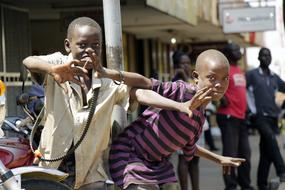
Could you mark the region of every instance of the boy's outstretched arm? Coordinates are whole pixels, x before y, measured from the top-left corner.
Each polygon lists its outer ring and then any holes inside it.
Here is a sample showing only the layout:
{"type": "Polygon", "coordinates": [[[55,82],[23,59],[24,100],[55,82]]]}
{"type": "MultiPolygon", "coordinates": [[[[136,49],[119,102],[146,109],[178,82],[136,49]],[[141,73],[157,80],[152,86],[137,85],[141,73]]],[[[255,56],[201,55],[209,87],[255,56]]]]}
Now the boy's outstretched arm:
{"type": "Polygon", "coordinates": [[[188,114],[189,117],[192,117],[192,110],[193,110],[208,102],[210,97],[208,95],[212,90],[212,89],[208,87],[204,87],[206,88],[201,89],[193,96],[191,100],[184,102],[177,102],[171,99],[169,99],[159,94],[154,91],[146,89],[142,89],[132,88],[130,92],[130,100],[131,102],[135,100],[139,102],[141,104],[159,108],[169,110],[173,110],[182,112],[188,114]]]}
{"type": "Polygon", "coordinates": [[[84,68],[80,67],[80,62],[77,60],[73,60],[69,61],[64,64],[56,65],[50,64],[46,61],[36,56],[32,56],[25,58],[23,61],[24,66],[31,72],[31,74],[36,81],[37,82],[41,84],[43,81],[44,75],[47,74],[51,75],[57,83],[63,87],[61,84],[67,81],[70,81],[82,86],[84,85],[76,76],[88,77],[87,75],[88,71],[84,68]]]}
{"type": "Polygon", "coordinates": [[[192,111],[190,110],[188,102],[177,102],[175,101],[164,97],[154,91],[146,89],[142,89],[132,88],[130,92],[130,101],[134,101],[135,100],[139,103],[143,105],[145,105],[158,108],[169,110],[172,110],[186,113],[187,114],[190,116],[192,116],[192,111]]]}
{"type": "Polygon", "coordinates": [[[99,77],[106,78],[110,78],[110,79],[118,81],[123,82],[127,85],[132,87],[139,88],[147,89],[151,89],[152,85],[151,79],[148,78],[140,74],[132,72],[120,71],[115,70],[106,68],[103,68],[100,73],[97,71],[99,77]]]}
{"type": "Polygon", "coordinates": [[[197,150],[195,154],[195,156],[203,157],[207,159],[215,162],[221,165],[222,165],[223,169],[223,173],[226,174],[230,174],[230,168],[233,167],[237,167],[241,165],[243,161],[244,163],[246,160],[242,158],[237,158],[222,156],[214,153],[208,150],[197,145],[197,150]]]}
{"type": "Polygon", "coordinates": [[[152,88],[152,84],[151,79],[148,78],[140,74],[132,72],[121,71],[113,70],[115,69],[104,68],[99,60],[100,60],[96,54],[94,53],[88,56],[90,56],[94,65],[94,68],[97,74],[97,77],[104,78],[110,78],[110,79],[118,81],[123,82],[127,85],[133,87],[137,88],[150,89],[152,88]]]}

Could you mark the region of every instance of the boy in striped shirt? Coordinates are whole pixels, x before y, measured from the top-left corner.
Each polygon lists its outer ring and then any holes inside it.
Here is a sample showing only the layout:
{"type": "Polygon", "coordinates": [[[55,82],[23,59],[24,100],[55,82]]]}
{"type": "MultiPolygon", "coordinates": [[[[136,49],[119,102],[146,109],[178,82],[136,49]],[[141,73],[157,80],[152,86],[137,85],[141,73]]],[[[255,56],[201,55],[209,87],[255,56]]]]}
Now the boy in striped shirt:
{"type": "MultiPolygon", "coordinates": [[[[138,89],[131,90],[131,98],[149,105],[153,105],[144,112],[119,135],[113,142],[111,146],[109,161],[111,175],[116,185],[123,189],[133,190],[140,189],[157,189],[177,182],[171,163],[168,161],[168,157],[175,151],[182,149],[186,160],[190,161],[194,155],[207,158],[222,165],[225,173],[229,172],[231,166],[237,167],[246,160],[239,158],[225,157],[213,153],[203,148],[195,145],[201,134],[204,121],[204,108],[211,100],[219,100],[224,94],[228,86],[229,68],[229,63],[225,56],[220,52],[216,50],[208,50],[203,52],[198,56],[193,77],[195,81],[195,85],[183,81],[171,82],[163,82],[153,79],[145,79],[139,84],[146,83],[145,88],[150,89],[167,98],[179,102],[185,102],[188,106],[190,114],[185,114],[188,112],[181,112],[181,110],[168,110],[168,105],[159,104],[159,109],[153,104],[149,103],[146,97],[145,91],[138,89]]],[[[99,77],[107,77],[116,80],[119,78],[117,74],[109,69],[105,69],[101,65],[97,65],[97,73],[99,77]]],[[[136,86],[137,81],[134,73],[125,72],[119,77],[129,86],[136,86]]]]}

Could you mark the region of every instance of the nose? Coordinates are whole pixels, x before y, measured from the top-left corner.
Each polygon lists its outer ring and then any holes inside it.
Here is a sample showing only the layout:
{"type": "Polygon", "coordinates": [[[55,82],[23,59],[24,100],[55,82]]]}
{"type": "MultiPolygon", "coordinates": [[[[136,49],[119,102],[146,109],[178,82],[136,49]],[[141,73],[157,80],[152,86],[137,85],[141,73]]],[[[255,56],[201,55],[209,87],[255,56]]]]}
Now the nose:
{"type": "Polygon", "coordinates": [[[222,82],[215,82],[217,83],[213,86],[216,88],[220,88],[222,86],[221,83],[222,82]]]}
{"type": "Polygon", "coordinates": [[[84,50],[89,54],[91,54],[96,51],[90,47],[88,47],[84,50]]]}

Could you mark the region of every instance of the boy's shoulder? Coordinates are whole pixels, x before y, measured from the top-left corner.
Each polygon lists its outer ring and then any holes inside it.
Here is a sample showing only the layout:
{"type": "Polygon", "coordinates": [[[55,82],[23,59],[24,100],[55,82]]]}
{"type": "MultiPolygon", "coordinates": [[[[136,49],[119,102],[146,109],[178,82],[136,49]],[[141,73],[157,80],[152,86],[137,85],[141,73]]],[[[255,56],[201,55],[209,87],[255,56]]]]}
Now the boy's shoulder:
{"type": "Polygon", "coordinates": [[[63,54],[60,52],[56,52],[54,53],[49,54],[45,55],[43,55],[37,56],[40,58],[52,64],[61,64],[67,61],[68,60],[68,56],[63,54]]]}

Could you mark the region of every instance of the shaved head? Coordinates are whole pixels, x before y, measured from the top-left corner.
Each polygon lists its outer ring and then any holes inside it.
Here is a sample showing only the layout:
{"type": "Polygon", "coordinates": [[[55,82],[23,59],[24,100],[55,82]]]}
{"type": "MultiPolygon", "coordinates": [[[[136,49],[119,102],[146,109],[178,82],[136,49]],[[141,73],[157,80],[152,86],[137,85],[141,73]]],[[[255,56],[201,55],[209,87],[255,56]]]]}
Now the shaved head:
{"type": "Polygon", "coordinates": [[[195,70],[200,73],[200,72],[204,70],[206,66],[213,65],[217,65],[229,67],[229,63],[227,59],[224,54],[217,50],[211,49],[203,52],[199,55],[197,59],[196,64],[195,70]]]}
{"type": "Polygon", "coordinates": [[[97,29],[100,33],[100,39],[101,37],[101,28],[99,24],[94,20],[90,18],[86,17],[81,17],[74,19],[69,25],[67,31],[67,39],[72,40],[73,34],[76,28],[82,26],[88,26],[92,27],[97,28],[97,29]]]}

